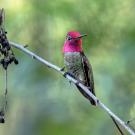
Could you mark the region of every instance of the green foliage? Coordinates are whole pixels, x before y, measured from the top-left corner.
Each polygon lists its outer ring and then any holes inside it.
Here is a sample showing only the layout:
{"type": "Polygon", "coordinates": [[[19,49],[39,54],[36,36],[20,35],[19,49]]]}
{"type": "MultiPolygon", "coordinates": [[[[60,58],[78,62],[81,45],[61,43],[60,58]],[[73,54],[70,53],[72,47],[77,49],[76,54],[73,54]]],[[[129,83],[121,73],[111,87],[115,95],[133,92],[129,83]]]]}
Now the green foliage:
{"type": "MultiPolygon", "coordinates": [[[[64,41],[67,32],[73,30],[79,31],[83,33],[87,33],[89,36],[83,39],[83,44],[84,50],[90,61],[93,67],[96,91],[98,97],[109,107],[125,121],[135,117],[135,104],[134,100],[135,94],[135,77],[134,73],[135,65],[134,57],[135,53],[135,22],[134,24],[135,17],[134,0],[82,0],[57,0],[53,1],[49,0],[11,0],[1,0],[1,7],[5,8],[6,12],[6,28],[8,32],[8,36],[11,41],[24,44],[28,44],[30,49],[53,63],[62,67],[63,65],[63,59],[62,48],[64,41]]],[[[22,53],[14,50],[19,60],[20,64],[17,66],[11,65],[9,71],[9,102],[6,123],[5,125],[1,125],[0,132],[3,135],[70,135],[89,135],[115,135],[119,134],[111,120],[105,113],[98,108],[92,107],[86,99],[84,99],[74,86],[69,84],[67,81],[54,71],[51,70],[38,62],[33,60],[22,53]]],[[[0,88],[1,94],[3,89],[3,82],[2,69],[0,69],[0,88]]]]}

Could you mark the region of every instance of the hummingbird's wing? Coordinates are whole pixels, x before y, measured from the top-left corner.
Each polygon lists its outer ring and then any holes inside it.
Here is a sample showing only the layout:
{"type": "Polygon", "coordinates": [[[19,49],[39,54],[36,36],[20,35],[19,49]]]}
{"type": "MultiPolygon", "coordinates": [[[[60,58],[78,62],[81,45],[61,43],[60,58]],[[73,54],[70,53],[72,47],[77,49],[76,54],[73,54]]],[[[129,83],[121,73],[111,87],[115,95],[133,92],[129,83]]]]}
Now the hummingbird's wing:
{"type": "MultiPolygon", "coordinates": [[[[87,58],[83,52],[81,52],[82,62],[83,71],[84,75],[84,82],[83,80],[84,86],[85,84],[94,95],[95,95],[94,85],[94,81],[92,67],[87,58]]],[[[82,91],[80,87],[78,87],[78,88],[83,95],[90,100],[90,101],[92,105],[96,105],[95,101],[88,95],[82,91]]]]}
{"type": "Polygon", "coordinates": [[[84,82],[86,86],[90,87],[93,94],[95,95],[94,86],[94,81],[92,67],[84,53],[83,52],[81,53],[82,57],[82,62],[85,79],[84,82]]]}

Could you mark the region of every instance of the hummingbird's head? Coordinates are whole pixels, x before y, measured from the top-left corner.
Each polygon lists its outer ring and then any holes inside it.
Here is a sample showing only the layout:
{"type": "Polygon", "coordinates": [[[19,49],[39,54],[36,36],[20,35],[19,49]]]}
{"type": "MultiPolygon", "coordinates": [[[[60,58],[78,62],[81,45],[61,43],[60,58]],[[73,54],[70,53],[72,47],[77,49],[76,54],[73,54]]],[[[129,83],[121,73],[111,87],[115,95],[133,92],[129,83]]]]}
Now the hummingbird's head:
{"type": "Polygon", "coordinates": [[[75,31],[70,31],[72,32],[68,32],[66,37],[64,45],[63,52],[81,52],[82,50],[82,37],[87,36],[86,34],[81,35],[80,33],[75,31]]]}

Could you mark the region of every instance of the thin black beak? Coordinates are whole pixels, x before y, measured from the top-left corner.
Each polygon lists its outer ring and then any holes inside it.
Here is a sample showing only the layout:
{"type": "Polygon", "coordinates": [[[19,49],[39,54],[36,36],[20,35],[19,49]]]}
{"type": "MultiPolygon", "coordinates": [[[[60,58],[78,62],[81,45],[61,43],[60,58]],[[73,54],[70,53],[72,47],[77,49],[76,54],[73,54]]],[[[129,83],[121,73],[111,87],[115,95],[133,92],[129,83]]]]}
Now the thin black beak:
{"type": "Polygon", "coordinates": [[[87,36],[87,34],[82,34],[82,35],[75,38],[73,39],[78,40],[83,37],[87,36]]]}

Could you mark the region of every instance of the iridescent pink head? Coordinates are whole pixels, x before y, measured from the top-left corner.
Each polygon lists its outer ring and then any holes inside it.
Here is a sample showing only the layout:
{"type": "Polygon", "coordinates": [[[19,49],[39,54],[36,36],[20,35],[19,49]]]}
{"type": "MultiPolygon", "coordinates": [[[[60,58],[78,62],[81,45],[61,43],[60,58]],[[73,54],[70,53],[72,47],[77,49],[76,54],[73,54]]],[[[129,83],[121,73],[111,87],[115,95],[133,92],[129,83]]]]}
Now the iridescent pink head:
{"type": "Polygon", "coordinates": [[[72,31],[71,32],[67,32],[69,33],[67,34],[63,49],[63,52],[82,52],[82,37],[86,36],[86,34],[82,35],[78,32],[72,31]]]}

